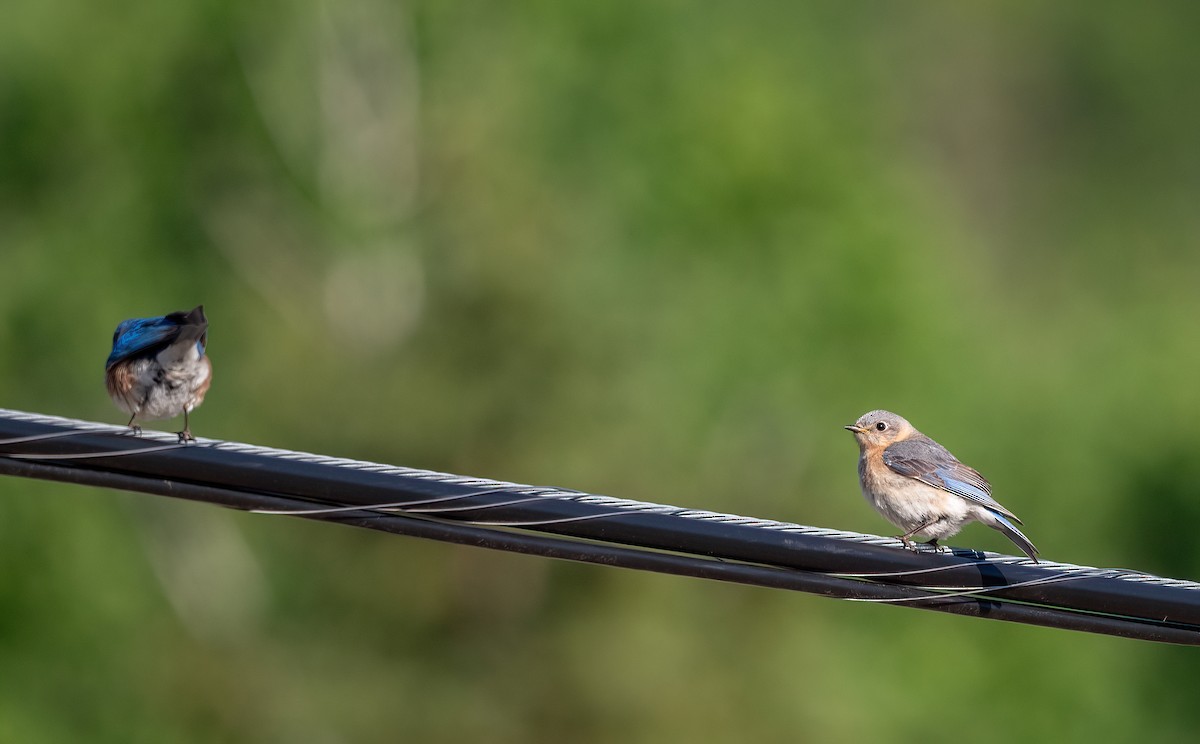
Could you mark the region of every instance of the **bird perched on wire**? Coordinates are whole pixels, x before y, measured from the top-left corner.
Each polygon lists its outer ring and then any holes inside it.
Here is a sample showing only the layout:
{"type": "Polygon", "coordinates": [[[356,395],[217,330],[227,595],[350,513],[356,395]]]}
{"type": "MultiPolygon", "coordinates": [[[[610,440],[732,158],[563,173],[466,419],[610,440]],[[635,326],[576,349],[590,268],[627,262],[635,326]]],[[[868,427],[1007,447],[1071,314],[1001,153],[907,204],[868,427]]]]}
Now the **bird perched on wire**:
{"type": "Polygon", "coordinates": [[[120,323],[114,333],[112,350],[106,362],[106,384],[110,397],[121,410],[131,415],[128,424],[137,434],[140,430],[134,420],[154,420],[184,415],[184,428],[179,434],[180,442],[194,441],[188,422],[188,414],[202,402],[210,385],[212,365],[206,353],[208,323],[201,304],[190,311],[180,311],[157,317],[128,319],[120,323]]]}
{"type": "Polygon", "coordinates": [[[917,430],[903,417],[885,410],[873,410],[845,428],[853,433],[860,449],[858,468],[861,488],[866,499],[884,518],[906,532],[898,538],[908,547],[912,547],[912,538],[925,538],[936,550],[939,540],[955,535],[967,522],[978,521],[1003,533],[1036,563],[1038,550],[1015,525],[1022,523],[1014,514],[991,497],[990,484],[975,470],[963,464],[941,445],[917,430]]]}

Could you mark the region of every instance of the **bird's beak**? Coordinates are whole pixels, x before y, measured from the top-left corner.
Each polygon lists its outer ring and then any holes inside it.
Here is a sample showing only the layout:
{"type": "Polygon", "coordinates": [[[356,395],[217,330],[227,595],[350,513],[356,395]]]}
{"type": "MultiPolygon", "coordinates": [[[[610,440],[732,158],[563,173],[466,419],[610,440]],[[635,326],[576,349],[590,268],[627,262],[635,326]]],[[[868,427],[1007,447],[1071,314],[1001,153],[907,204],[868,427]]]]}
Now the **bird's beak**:
{"type": "Polygon", "coordinates": [[[854,433],[861,433],[865,431],[864,429],[856,425],[847,425],[843,427],[843,428],[854,433]]]}

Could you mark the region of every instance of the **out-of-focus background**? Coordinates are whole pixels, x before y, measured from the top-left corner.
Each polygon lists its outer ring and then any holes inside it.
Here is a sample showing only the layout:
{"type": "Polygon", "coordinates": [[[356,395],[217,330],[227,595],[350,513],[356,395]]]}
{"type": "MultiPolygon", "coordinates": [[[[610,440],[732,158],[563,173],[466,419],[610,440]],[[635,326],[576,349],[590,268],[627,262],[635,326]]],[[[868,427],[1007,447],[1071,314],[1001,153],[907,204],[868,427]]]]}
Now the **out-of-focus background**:
{"type": "MultiPolygon", "coordinates": [[[[119,320],[206,304],[216,381],[191,426],[208,436],[890,535],[857,491],[854,441],[840,427],[875,406],[897,410],[986,474],[1049,559],[1200,578],[1200,463],[1193,434],[1200,419],[1200,96],[1199,6],[1186,4],[835,3],[455,2],[238,3],[200,0],[112,5],[68,1],[7,6],[0,42],[0,406],[123,423],[101,384],[112,331],[119,320]]],[[[122,493],[0,479],[0,740],[30,742],[568,742],[947,740],[1004,741],[1194,740],[1196,655],[1185,649],[509,555],[122,493]]],[[[972,525],[954,544],[1012,552],[1000,534],[972,525]]]]}

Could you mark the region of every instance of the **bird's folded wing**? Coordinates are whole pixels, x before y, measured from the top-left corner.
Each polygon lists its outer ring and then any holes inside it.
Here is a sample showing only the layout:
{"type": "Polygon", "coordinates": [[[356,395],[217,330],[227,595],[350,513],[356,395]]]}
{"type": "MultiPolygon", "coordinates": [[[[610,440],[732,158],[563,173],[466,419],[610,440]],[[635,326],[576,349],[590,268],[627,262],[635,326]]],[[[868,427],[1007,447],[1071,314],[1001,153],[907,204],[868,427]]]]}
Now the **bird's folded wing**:
{"type": "Polygon", "coordinates": [[[953,493],[995,511],[1021,523],[1019,518],[992,498],[990,494],[990,484],[976,471],[960,462],[942,446],[927,437],[896,442],[884,450],[882,457],[885,465],[894,472],[917,480],[927,485],[953,493]]]}
{"type": "Polygon", "coordinates": [[[144,353],[156,352],[169,345],[180,336],[181,326],[161,318],[143,318],[126,321],[119,326],[114,336],[113,349],[106,363],[106,368],[110,368],[116,363],[144,353]]]}

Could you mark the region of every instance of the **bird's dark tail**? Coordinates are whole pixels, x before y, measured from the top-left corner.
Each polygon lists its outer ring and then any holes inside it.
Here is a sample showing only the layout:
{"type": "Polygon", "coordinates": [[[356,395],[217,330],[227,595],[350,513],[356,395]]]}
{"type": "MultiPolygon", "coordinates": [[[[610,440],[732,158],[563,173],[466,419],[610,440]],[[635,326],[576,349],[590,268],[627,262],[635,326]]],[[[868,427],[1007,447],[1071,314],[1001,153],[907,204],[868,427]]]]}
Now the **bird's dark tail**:
{"type": "Polygon", "coordinates": [[[172,313],[166,317],[172,320],[181,327],[177,341],[190,341],[201,340],[201,344],[206,335],[208,323],[202,304],[190,311],[172,313]]]}
{"type": "Polygon", "coordinates": [[[989,509],[988,512],[995,521],[989,525],[1006,535],[1016,545],[1031,559],[1036,563],[1038,551],[1029,539],[1007,518],[1003,515],[989,509]]]}

